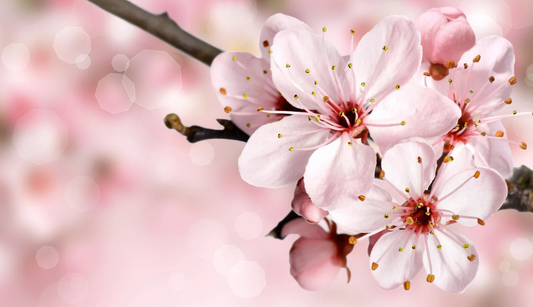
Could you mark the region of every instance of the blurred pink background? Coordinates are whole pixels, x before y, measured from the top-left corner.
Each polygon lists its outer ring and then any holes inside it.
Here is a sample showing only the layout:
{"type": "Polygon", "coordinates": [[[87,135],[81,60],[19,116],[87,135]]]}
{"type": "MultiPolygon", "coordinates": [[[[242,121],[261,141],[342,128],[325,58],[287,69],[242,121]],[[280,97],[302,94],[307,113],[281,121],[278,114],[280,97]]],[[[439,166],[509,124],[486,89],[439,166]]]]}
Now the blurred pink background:
{"type": "MultiPolygon", "coordinates": [[[[294,187],[277,190],[261,189],[249,186],[240,179],[236,162],[244,143],[220,140],[190,144],[181,135],[164,127],[163,118],[168,113],[178,113],[186,124],[217,128],[216,118],[227,118],[211,87],[209,68],[84,0],[2,0],[0,8],[0,306],[60,307],[65,306],[356,306],[527,306],[533,306],[533,217],[530,213],[500,212],[489,219],[483,228],[459,229],[473,240],[479,252],[480,268],[477,277],[463,295],[451,295],[426,282],[422,272],[411,284],[411,290],[382,290],[371,276],[365,241],[359,242],[348,258],[353,280],[348,285],[342,271],[334,284],[319,293],[302,290],[289,274],[288,252],[296,236],[280,241],[265,236],[289,211],[294,187]]],[[[478,38],[494,34],[505,36],[515,47],[517,84],[513,96],[512,109],[533,111],[533,2],[529,0],[483,0],[445,1],[431,0],[374,1],[344,0],[320,1],[286,0],[135,0],[131,1],[152,12],[167,11],[184,29],[225,50],[246,51],[259,55],[259,34],[262,22],[277,11],[297,17],[315,29],[328,28],[327,36],[345,55],[350,49],[350,29],[355,29],[357,40],[383,18],[392,14],[406,15],[414,21],[430,7],[452,5],[464,10],[478,38]]],[[[504,120],[510,139],[533,144],[533,119],[528,116],[504,120]]],[[[533,169],[533,153],[513,148],[516,166],[524,164],[533,169]]]]}

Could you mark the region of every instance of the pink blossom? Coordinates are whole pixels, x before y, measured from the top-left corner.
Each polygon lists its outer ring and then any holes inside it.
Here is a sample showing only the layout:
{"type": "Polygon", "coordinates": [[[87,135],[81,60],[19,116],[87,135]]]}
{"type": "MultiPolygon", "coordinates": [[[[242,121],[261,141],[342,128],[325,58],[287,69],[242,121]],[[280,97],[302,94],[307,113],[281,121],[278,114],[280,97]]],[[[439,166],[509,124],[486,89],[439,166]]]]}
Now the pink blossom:
{"type": "Polygon", "coordinates": [[[524,142],[518,142],[507,140],[505,128],[499,119],[524,114],[530,115],[530,112],[519,113],[515,111],[509,111],[506,115],[494,116],[494,112],[513,102],[511,97],[512,85],[516,83],[514,72],[515,57],[511,43],[502,37],[496,36],[491,36],[479,40],[476,45],[462,56],[457,68],[451,69],[447,80],[437,81],[426,77],[427,86],[435,89],[452,100],[461,111],[462,115],[455,127],[433,143],[439,151],[444,149],[449,155],[453,155],[453,148],[460,144],[466,145],[473,153],[477,165],[494,168],[506,178],[512,173],[513,162],[509,144],[513,144],[523,149],[528,148],[524,142]]]}
{"type": "Polygon", "coordinates": [[[287,29],[292,29],[306,31],[312,31],[306,24],[292,17],[281,14],[277,14],[270,17],[265,23],[262,29],[260,39],[260,49],[262,53],[262,58],[258,58],[249,53],[241,52],[223,52],[215,58],[211,66],[211,74],[213,87],[217,93],[218,98],[224,107],[225,112],[229,114],[233,122],[242,130],[248,134],[252,134],[257,128],[265,124],[279,120],[284,115],[276,114],[265,114],[257,111],[264,109],[272,111],[279,110],[297,111],[297,109],[287,102],[274,86],[270,69],[270,57],[269,50],[271,50],[274,36],[280,31],[287,29]]]}
{"type": "Polygon", "coordinates": [[[352,250],[354,246],[352,243],[356,241],[355,237],[350,238],[348,235],[337,235],[335,223],[329,224],[330,229],[328,234],[323,228],[318,225],[309,224],[302,219],[295,219],[285,225],[282,231],[282,237],[292,234],[296,234],[301,235],[299,239],[295,241],[290,251],[290,263],[291,267],[290,272],[302,288],[311,291],[316,291],[326,286],[331,283],[342,268],[346,268],[349,282],[351,277],[351,273],[347,266],[347,261],[346,257],[352,250]]]}
{"type": "Polygon", "coordinates": [[[382,162],[385,180],[375,184],[370,192],[355,199],[341,208],[330,211],[330,215],[335,222],[354,233],[366,232],[375,233],[387,229],[391,231],[380,238],[371,251],[370,260],[374,277],[382,287],[388,289],[395,288],[402,284],[407,291],[410,287],[410,282],[423,266],[428,273],[427,281],[449,292],[462,292],[468,286],[475,276],[478,268],[478,256],[474,245],[465,237],[454,232],[447,226],[457,222],[466,226],[485,225],[484,220],[496,212],[506,198],[507,188],[504,180],[496,171],[485,167],[467,168],[469,160],[443,163],[435,177],[437,157],[429,144],[421,139],[396,144],[385,153],[382,162]],[[394,199],[384,188],[393,191],[394,199]],[[431,186],[431,191],[426,190],[431,186]]]}
{"type": "Polygon", "coordinates": [[[295,189],[294,196],[292,203],[292,208],[294,212],[301,216],[309,223],[317,223],[321,221],[325,217],[328,215],[328,212],[314,205],[306,191],[303,178],[299,180],[299,181],[295,189]]]}
{"type": "Polygon", "coordinates": [[[461,10],[453,7],[444,7],[440,8],[433,8],[422,14],[417,22],[417,27],[421,33],[421,40],[424,58],[432,64],[430,70],[431,75],[435,78],[439,80],[445,77],[448,73],[447,65],[449,61],[457,63],[461,57],[463,53],[473,47],[476,41],[475,35],[464,14],[461,10]]]}
{"type": "Polygon", "coordinates": [[[424,88],[400,89],[401,85],[409,81],[420,65],[422,53],[420,45],[420,35],[411,21],[401,16],[392,16],[383,20],[364,36],[350,57],[343,58],[325,37],[308,31],[289,30],[278,33],[274,40],[271,64],[274,83],[283,96],[295,107],[304,110],[300,112],[263,112],[267,114],[292,114],[280,121],[262,126],[251,136],[239,160],[239,167],[242,178],[252,185],[274,188],[292,184],[304,176],[307,192],[315,205],[326,210],[333,208],[351,197],[364,193],[371,188],[376,159],[373,149],[366,145],[368,133],[384,152],[388,145],[411,136],[430,138],[444,133],[455,125],[460,114],[454,104],[433,90],[424,88]]]}

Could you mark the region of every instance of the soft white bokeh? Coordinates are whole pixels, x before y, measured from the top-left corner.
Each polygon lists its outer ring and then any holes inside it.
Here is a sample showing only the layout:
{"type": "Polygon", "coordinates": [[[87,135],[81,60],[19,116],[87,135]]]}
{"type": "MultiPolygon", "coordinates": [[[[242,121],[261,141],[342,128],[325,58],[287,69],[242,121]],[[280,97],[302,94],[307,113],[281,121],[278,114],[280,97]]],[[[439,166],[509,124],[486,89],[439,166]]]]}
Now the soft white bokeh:
{"type": "Polygon", "coordinates": [[[477,40],[487,36],[494,35],[503,36],[503,30],[491,17],[486,15],[473,14],[468,16],[468,21],[474,31],[477,40]]]}
{"type": "Polygon", "coordinates": [[[84,301],[89,292],[89,286],[88,282],[81,274],[73,273],[68,273],[61,278],[58,283],[57,287],[57,291],[61,299],[66,302],[70,304],[75,304],[84,301]]]}
{"type": "Polygon", "coordinates": [[[262,233],[263,229],[263,224],[262,220],[256,213],[250,212],[245,212],[237,217],[235,224],[235,228],[238,235],[242,238],[247,240],[251,240],[256,238],[262,233]]]}
{"type": "Polygon", "coordinates": [[[91,65],[92,61],[90,57],[85,55],[81,55],[77,57],[76,65],[79,69],[84,70],[88,69],[91,65]]]}
{"type": "Polygon", "coordinates": [[[187,243],[192,253],[199,258],[206,260],[212,260],[216,250],[227,243],[228,239],[227,230],[221,223],[216,220],[206,219],[201,219],[189,228],[187,239],[187,243]]]}
{"type": "Polygon", "coordinates": [[[524,238],[517,238],[511,243],[510,248],[510,252],[513,257],[518,260],[525,260],[531,257],[531,256],[533,252],[533,247],[531,243],[528,239],[524,238]]]}
{"type": "Polygon", "coordinates": [[[29,64],[31,59],[30,55],[30,51],[24,44],[20,43],[11,43],[3,49],[1,58],[3,63],[6,68],[12,71],[16,72],[24,70],[29,64]]]}
{"type": "Polygon", "coordinates": [[[97,87],[95,95],[100,106],[104,110],[114,114],[125,112],[131,107],[136,98],[136,88],[132,81],[125,75],[117,73],[111,73],[99,81],[97,87]]]}
{"type": "Polygon", "coordinates": [[[242,298],[251,298],[259,295],[266,285],[265,271],[255,261],[242,261],[231,269],[228,281],[232,292],[236,295],[242,298]]]}
{"type": "Polygon", "coordinates": [[[13,135],[13,141],[20,156],[28,161],[38,165],[45,164],[56,160],[60,157],[67,145],[68,139],[67,127],[64,121],[52,111],[34,109],[26,114],[17,121],[13,135]]]}
{"type": "Polygon", "coordinates": [[[237,246],[231,245],[224,245],[218,249],[215,253],[213,259],[213,264],[217,273],[218,273],[227,277],[229,276],[231,269],[245,259],[244,254],[237,246]]]}
{"type": "Polygon", "coordinates": [[[53,44],[54,49],[59,59],[67,63],[72,64],[85,60],[85,56],[89,54],[91,50],[91,38],[87,32],[80,27],[68,26],[57,33],[53,44]]]}
{"type": "Polygon", "coordinates": [[[502,281],[504,285],[508,287],[512,287],[516,286],[519,282],[520,278],[518,273],[515,271],[511,270],[502,274],[502,281]]]}
{"type": "Polygon", "coordinates": [[[65,193],[65,197],[67,202],[70,207],[78,211],[83,212],[93,209],[97,204],[100,198],[100,189],[98,185],[92,178],[84,176],[78,176],[66,184],[65,193]]]}
{"type": "Polygon", "coordinates": [[[37,263],[41,268],[46,269],[51,269],[55,267],[58,263],[59,261],[59,254],[57,250],[53,247],[51,246],[44,246],[38,250],[35,258],[37,263]]]}
{"type": "Polygon", "coordinates": [[[129,66],[129,59],[126,55],[122,54],[118,54],[114,56],[112,60],[112,68],[118,72],[124,72],[129,66]]]}
{"type": "Polygon", "coordinates": [[[206,141],[201,141],[203,142],[193,143],[191,146],[190,153],[190,157],[193,163],[200,166],[205,166],[210,164],[214,158],[215,154],[213,146],[206,141]]]}
{"type": "Polygon", "coordinates": [[[504,272],[508,272],[511,268],[511,264],[507,261],[506,262],[505,260],[500,262],[499,267],[500,271],[504,272]]]}

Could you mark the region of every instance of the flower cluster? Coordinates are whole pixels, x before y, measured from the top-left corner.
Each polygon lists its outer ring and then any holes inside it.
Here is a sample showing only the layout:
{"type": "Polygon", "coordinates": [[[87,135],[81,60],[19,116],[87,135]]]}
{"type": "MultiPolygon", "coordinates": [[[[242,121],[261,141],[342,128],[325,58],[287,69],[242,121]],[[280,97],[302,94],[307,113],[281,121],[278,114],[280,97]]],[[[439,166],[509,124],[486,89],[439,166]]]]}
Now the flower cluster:
{"type": "Polygon", "coordinates": [[[424,267],[427,273],[427,281],[447,291],[462,292],[475,277],[478,266],[478,255],[471,241],[447,227],[455,223],[471,226],[484,225],[486,219],[498,210],[508,193],[504,179],[511,174],[513,164],[509,143],[527,149],[526,143],[508,140],[500,118],[519,114],[516,110],[500,116],[494,112],[512,103],[510,96],[515,83],[513,46],[502,37],[492,36],[477,41],[463,13],[455,8],[439,8],[423,13],[416,25],[404,16],[390,16],[380,22],[358,42],[356,49],[343,57],[325,36],[326,28],[317,33],[297,19],[279,13],[266,20],[260,38],[261,60],[248,53],[227,52],[218,56],[212,64],[212,82],[226,111],[237,126],[251,136],[239,159],[239,169],[243,180],[258,187],[277,188],[297,183],[292,209],[303,218],[286,223],[282,232],[283,236],[293,233],[301,235],[290,251],[291,274],[304,289],[315,290],[329,283],[340,269],[346,267],[346,257],[358,240],[370,237],[370,267],[378,283],[386,289],[402,286],[408,291],[413,277],[424,267]],[[377,159],[381,159],[380,168],[376,170],[377,159]]]}

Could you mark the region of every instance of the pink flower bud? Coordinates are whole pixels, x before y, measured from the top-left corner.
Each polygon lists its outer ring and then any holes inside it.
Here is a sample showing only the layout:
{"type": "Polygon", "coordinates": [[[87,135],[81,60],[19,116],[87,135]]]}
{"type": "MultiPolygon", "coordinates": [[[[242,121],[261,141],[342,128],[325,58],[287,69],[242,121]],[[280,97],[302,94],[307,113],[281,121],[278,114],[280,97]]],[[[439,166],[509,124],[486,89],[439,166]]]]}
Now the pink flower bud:
{"type": "Polygon", "coordinates": [[[303,177],[298,183],[295,189],[294,198],[292,202],[292,207],[295,212],[299,215],[303,217],[307,222],[312,223],[317,223],[327,216],[328,212],[315,206],[306,192],[303,177]]]}
{"type": "Polygon", "coordinates": [[[421,41],[423,49],[423,54],[426,59],[433,64],[440,64],[446,67],[449,66],[448,62],[452,61],[457,64],[463,53],[473,47],[476,41],[475,35],[464,14],[461,10],[451,7],[443,7],[441,8],[434,8],[427,11],[420,16],[417,23],[417,27],[421,33],[421,41]]]}

